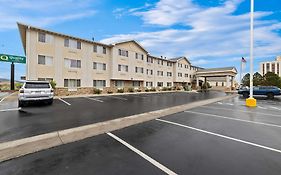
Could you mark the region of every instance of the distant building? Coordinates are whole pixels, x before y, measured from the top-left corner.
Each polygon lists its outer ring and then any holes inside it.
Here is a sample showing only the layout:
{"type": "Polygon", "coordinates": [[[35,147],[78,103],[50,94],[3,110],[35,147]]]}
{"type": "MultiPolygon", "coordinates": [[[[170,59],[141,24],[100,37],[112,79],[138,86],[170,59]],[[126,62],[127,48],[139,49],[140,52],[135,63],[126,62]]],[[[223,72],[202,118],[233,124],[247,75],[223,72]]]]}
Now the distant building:
{"type": "Polygon", "coordinates": [[[260,74],[263,75],[264,75],[269,72],[272,72],[280,76],[281,76],[281,56],[277,56],[275,61],[263,62],[260,63],[260,74]]]}

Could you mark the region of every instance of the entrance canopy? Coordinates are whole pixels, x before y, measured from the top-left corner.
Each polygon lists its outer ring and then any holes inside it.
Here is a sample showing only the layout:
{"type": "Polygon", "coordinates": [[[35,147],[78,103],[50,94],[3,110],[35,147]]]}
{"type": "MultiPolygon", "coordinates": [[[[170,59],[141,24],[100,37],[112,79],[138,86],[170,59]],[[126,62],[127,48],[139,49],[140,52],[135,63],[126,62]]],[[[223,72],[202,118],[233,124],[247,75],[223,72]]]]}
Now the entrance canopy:
{"type": "Polygon", "coordinates": [[[199,86],[199,78],[204,78],[206,83],[207,78],[214,79],[212,78],[220,77],[224,79],[225,79],[226,83],[226,87],[229,88],[233,87],[234,85],[233,80],[234,82],[234,78],[237,74],[237,69],[234,67],[224,67],[220,68],[216,68],[206,69],[201,69],[196,72],[196,76],[197,86],[199,86]],[[231,80],[231,86],[230,83],[230,78],[231,80]]]}

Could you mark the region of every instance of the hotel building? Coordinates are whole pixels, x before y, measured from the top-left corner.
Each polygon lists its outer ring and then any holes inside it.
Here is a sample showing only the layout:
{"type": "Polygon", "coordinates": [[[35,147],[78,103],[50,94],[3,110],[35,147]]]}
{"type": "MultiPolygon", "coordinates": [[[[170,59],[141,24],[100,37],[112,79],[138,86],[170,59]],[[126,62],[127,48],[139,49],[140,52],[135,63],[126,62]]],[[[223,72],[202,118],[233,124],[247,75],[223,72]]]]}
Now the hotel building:
{"type": "Polygon", "coordinates": [[[133,40],[109,44],[102,43],[83,39],[23,24],[18,23],[18,26],[25,54],[27,58],[26,80],[54,80],[56,83],[56,90],[61,94],[65,95],[74,94],[93,93],[94,88],[102,89],[104,93],[110,91],[115,92],[120,88],[124,88],[125,92],[130,87],[144,91],[145,88],[153,88],[160,89],[164,87],[181,87],[186,85],[190,85],[194,82],[196,72],[199,68],[192,65],[186,57],[180,57],[169,59],[165,57],[158,57],[150,55],[139,43],[133,40]]]}
{"type": "Polygon", "coordinates": [[[275,61],[265,62],[261,62],[260,65],[260,73],[261,75],[265,75],[268,72],[272,72],[280,76],[281,78],[281,56],[277,56],[275,61]]]}

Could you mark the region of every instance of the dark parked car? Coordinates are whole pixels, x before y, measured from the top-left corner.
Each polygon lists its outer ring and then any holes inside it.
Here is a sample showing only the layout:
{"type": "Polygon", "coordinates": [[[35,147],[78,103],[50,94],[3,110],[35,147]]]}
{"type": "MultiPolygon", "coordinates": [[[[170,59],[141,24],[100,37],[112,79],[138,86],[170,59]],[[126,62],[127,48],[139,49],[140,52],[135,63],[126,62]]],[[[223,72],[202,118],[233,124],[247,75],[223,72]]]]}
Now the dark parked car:
{"type": "MultiPolygon", "coordinates": [[[[273,86],[256,86],[258,87],[253,87],[253,95],[264,95],[268,97],[269,99],[273,99],[275,95],[276,96],[277,96],[281,95],[281,91],[280,88],[273,86]]],[[[243,87],[245,88],[242,88],[238,90],[238,94],[244,95],[242,96],[246,98],[249,97],[250,91],[251,90],[247,87],[243,87]]]]}

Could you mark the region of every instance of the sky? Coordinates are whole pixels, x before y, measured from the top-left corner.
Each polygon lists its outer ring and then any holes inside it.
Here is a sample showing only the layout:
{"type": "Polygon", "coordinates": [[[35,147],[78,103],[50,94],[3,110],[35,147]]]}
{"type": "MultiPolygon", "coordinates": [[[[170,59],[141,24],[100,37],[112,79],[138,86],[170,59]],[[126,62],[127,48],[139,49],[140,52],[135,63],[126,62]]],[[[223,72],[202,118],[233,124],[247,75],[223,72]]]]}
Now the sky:
{"type": "MultiPolygon", "coordinates": [[[[205,68],[210,68],[230,66],[235,66],[239,72],[241,56],[248,60],[245,72],[249,71],[249,52],[250,40],[249,36],[250,20],[249,12],[250,6],[250,0],[145,0],[73,0],[48,1],[42,0],[0,0],[0,53],[24,56],[23,46],[22,46],[16,22],[19,22],[78,37],[90,40],[93,38],[97,41],[108,43],[119,41],[134,39],[144,46],[151,55],[158,56],[165,56],[168,58],[183,56],[187,57],[193,65],[205,68]]],[[[254,71],[259,71],[259,62],[274,60],[277,55],[281,55],[281,12],[280,8],[281,4],[280,0],[255,0],[255,26],[254,71]]],[[[0,78],[10,78],[10,63],[0,62],[0,78]]],[[[25,74],[25,64],[16,64],[16,80],[25,74]]]]}

